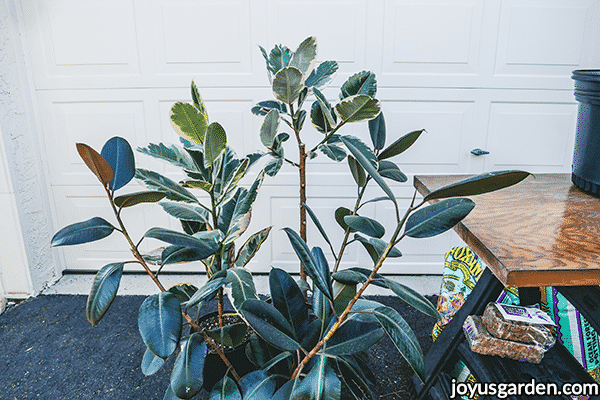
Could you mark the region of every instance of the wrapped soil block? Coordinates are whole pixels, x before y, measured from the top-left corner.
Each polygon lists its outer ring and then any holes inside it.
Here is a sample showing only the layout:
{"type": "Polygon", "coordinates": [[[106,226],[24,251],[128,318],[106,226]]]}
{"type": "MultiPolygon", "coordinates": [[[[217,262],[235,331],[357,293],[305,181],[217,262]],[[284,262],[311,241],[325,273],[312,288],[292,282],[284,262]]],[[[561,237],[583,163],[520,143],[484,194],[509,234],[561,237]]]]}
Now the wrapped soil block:
{"type": "Polygon", "coordinates": [[[487,330],[480,316],[470,316],[465,319],[463,326],[463,330],[472,351],[485,355],[493,355],[510,358],[515,360],[539,364],[543,358],[545,351],[544,347],[537,345],[511,341],[497,338],[491,335],[487,330]]]}
{"type": "Polygon", "coordinates": [[[554,324],[547,314],[540,310],[532,307],[524,307],[494,303],[489,303],[486,308],[483,314],[482,320],[488,332],[497,338],[542,346],[543,348],[547,349],[553,346],[556,340],[553,334],[552,325],[554,324]]]}

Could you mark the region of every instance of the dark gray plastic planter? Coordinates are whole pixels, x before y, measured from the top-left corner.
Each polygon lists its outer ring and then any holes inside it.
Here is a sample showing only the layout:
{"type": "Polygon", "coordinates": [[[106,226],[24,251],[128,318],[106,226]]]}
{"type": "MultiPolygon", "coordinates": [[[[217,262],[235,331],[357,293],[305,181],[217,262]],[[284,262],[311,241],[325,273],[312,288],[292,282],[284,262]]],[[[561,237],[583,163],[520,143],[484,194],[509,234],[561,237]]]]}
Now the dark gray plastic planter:
{"type": "Polygon", "coordinates": [[[595,196],[600,198],[600,70],[575,70],[571,78],[575,80],[575,97],[579,103],[575,143],[572,170],[572,182],[580,189],[595,196]]]}

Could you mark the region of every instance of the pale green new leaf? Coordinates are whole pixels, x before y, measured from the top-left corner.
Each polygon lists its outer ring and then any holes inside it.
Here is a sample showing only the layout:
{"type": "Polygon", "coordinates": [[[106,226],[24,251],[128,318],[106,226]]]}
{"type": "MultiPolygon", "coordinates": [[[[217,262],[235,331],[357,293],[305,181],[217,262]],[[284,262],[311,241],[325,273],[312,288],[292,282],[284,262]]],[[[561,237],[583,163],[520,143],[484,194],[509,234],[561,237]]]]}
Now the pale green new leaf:
{"type": "Polygon", "coordinates": [[[191,93],[193,102],[195,107],[197,108],[201,115],[203,115],[207,122],[209,121],[208,113],[204,104],[202,97],[201,97],[194,81],[192,81],[191,88],[191,93]]]}
{"type": "Polygon", "coordinates": [[[176,102],[171,109],[170,116],[173,127],[177,134],[183,138],[192,142],[203,144],[205,133],[209,123],[208,118],[203,114],[196,107],[191,104],[182,102],[176,102]]]}
{"type": "Polygon", "coordinates": [[[204,167],[207,168],[211,167],[215,161],[225,150],[227,146],[227,139],[225,129],[217,122],[212,122],[206,130],[206,133],[204,147],[204,167]]]}

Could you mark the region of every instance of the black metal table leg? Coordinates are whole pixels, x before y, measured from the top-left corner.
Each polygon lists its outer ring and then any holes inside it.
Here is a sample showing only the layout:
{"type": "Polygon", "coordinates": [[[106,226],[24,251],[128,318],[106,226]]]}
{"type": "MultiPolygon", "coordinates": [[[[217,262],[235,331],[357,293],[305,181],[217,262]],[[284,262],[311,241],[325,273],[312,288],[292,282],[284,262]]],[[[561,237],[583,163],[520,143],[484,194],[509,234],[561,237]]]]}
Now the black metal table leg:
{"type": "Polygon", "coordinates": [[[504,287],[488,268],[486,268],[473,290],[461,308],[455,315],[450,323],[446,326],[432,346],[425,358],[427,378],[427,380],[424,384],[415,376],[413,380],[417,391],[419,400],[427,398],[428,393],[438,377],[441,371],[445,369],[450,360],[456,360],[452,356],[456,353],[457,347],[460,343],[462,332],[462,325],[467,316],[472,315],[478,315],[483,314],[486,304],[497,299],[504,287]]]}

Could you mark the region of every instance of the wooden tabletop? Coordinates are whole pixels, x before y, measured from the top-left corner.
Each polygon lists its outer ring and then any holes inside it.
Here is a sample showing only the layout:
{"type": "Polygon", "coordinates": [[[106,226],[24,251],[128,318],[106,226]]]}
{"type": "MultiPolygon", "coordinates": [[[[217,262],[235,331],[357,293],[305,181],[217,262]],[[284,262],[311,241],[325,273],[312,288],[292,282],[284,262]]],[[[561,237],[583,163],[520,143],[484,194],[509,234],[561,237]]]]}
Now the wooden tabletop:
{"type": "MultiPolygon", "coordinates": [[[[474,209],[455,229],[459,235],[480,257],[502,283],[507,286],[531,287],[538,286],[567,286],[600,285],[600,200],[581,191],[571,184],[570,174],[536,174],[514,186],[499,191],[470,197],[477,204],[474,209]]],[[[415,176],[414,185],[423,196],[438,188],[469,177],[465,175],[415,176]]]]}

